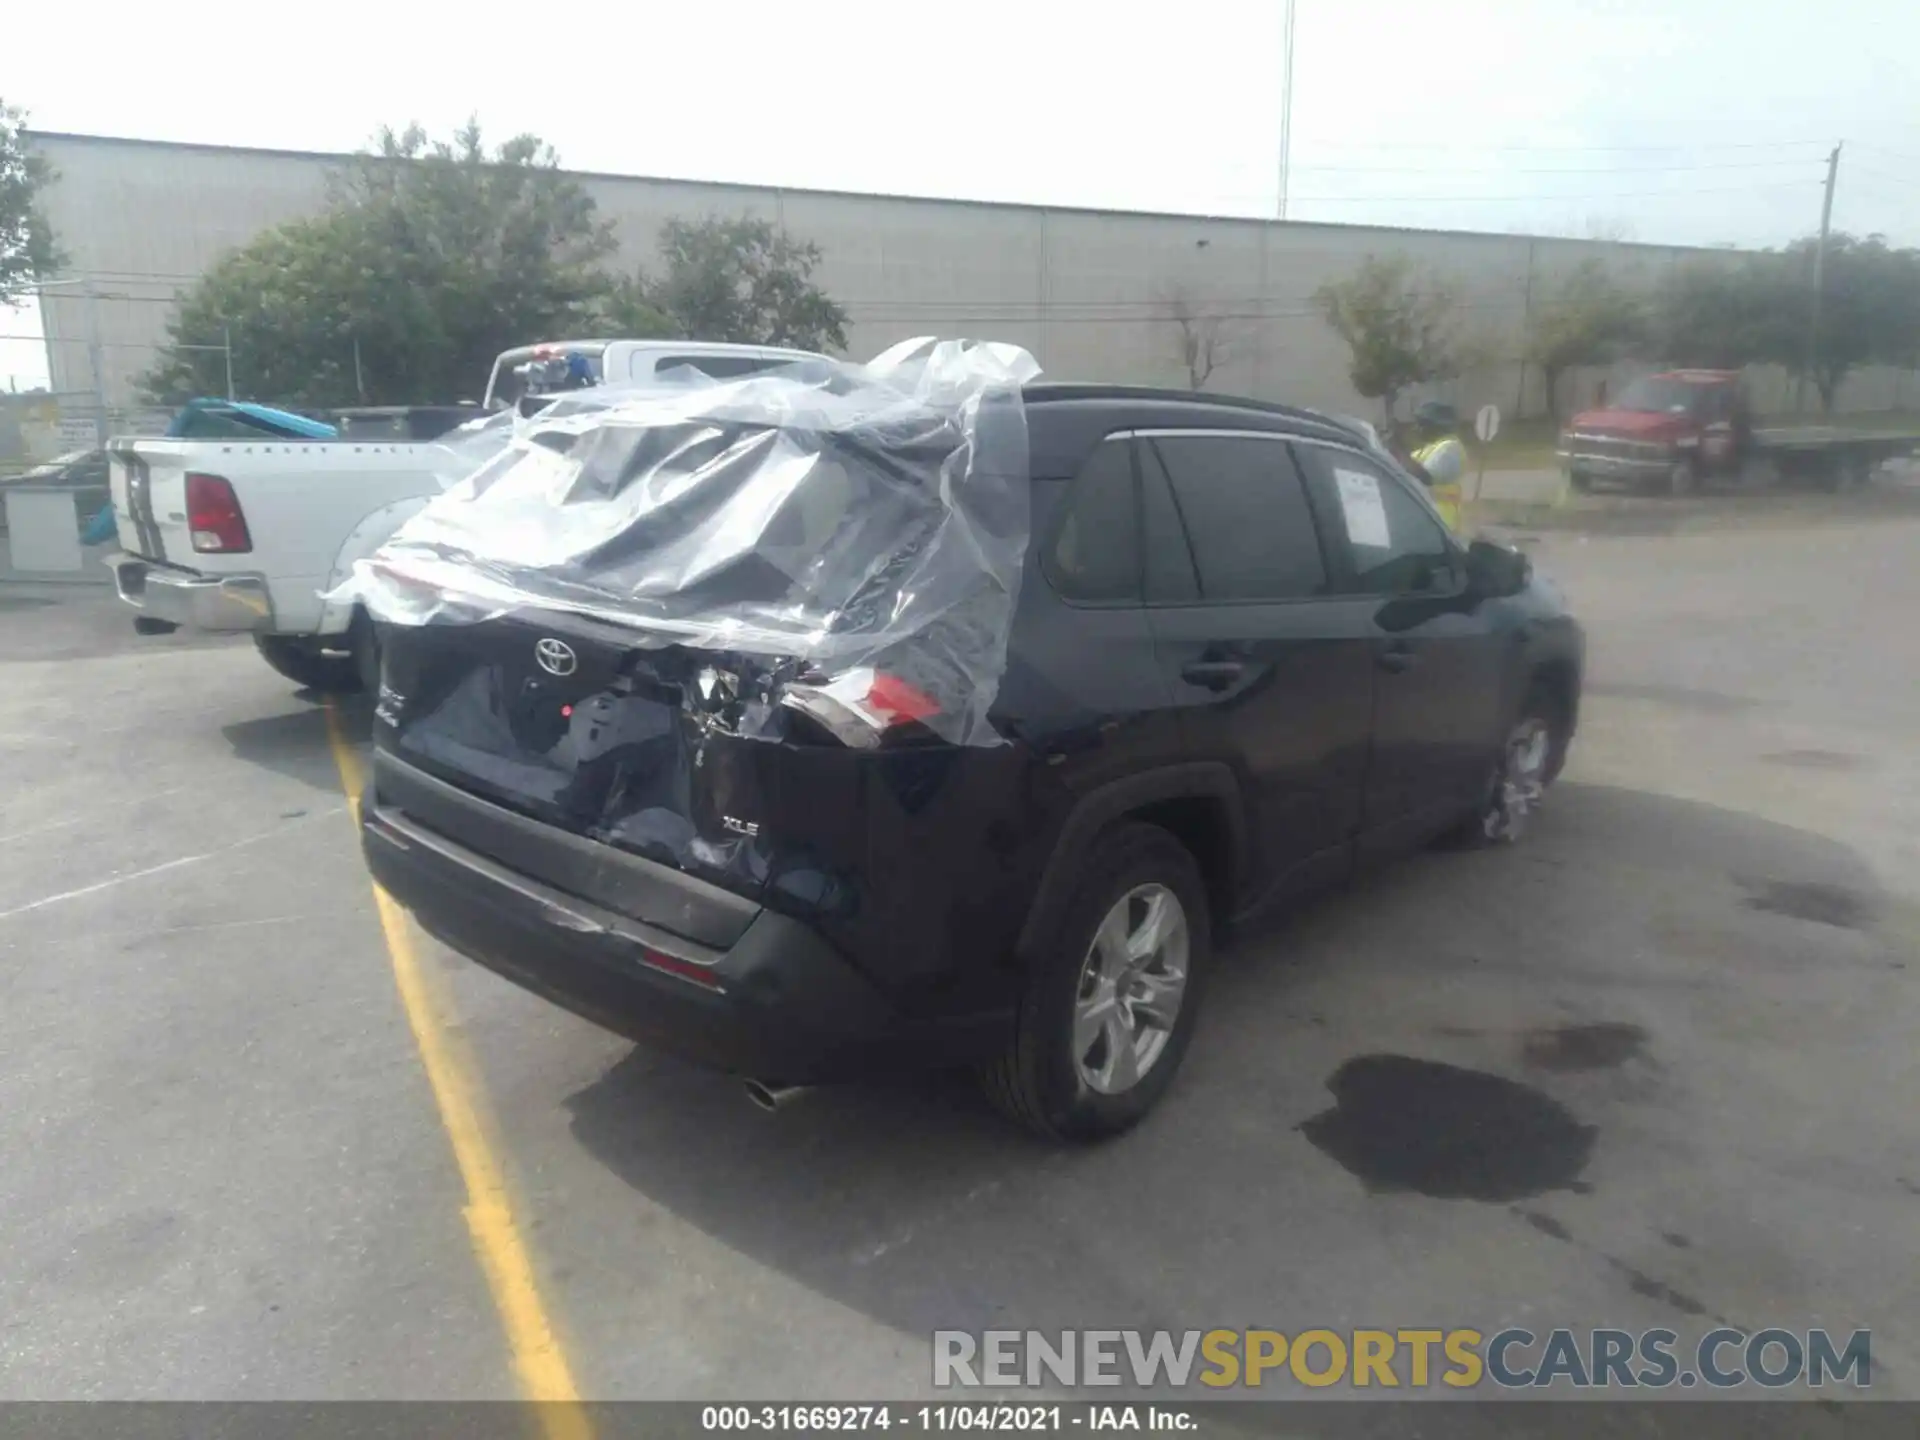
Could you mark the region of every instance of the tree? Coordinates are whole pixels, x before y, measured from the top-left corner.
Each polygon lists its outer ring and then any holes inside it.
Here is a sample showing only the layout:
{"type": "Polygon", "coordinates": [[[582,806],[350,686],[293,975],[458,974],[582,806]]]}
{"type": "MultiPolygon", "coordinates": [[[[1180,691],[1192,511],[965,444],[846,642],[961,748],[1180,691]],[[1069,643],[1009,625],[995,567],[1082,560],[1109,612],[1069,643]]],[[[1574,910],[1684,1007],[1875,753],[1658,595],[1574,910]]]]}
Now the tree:
{"type": "Polygon", "coordinates": [[[1524,355],[1542,371],[1549,415],[1557,420],[1559,381],[1566,370],[1576,366],[1609,364],[1625,355],[1645,334],[1645,310],[1640,296],[1617,280],[1597,258],[1581,262],[1538,305],[1529,319],[1524,355]]]}
{"type": "Polygon", "coordinates": [[[1350,380],[1360,395],[1381,400],[1391,422],[1399,394],[1409,386],[1443,380],[1458,374],[1469,362],[1469,346],[1460,333],[1460,304],[1452,284],[1436,273],[1419,269],[1404,255],[1368,256],[1347,279],[1322,285],[1312,298],[1326,320],[1350,349],[1350,380]]]}
{"type": "Polygon", "coordinates": [[[0,305],[13,303],[60,265],[61,259],[50,228],[38,204],[40,191],[54,178],[50,165],[30,148],[25,135],[25,113],[0,101],[0,305]]]}
{"type": "Polygon", "coordinates": [[[1726,368],[1771,362],[1813,382],[1824,408],[1831,411],[1845,376],[1860,365],[1909,365],[1920,350],[1920,252],[1891,249],[1879,235],[1861,238],[1838,232],[1829,236],[1823,265],[1821,312],[1816,353],[1808,355],[1814,237],[1798,240],[1784,250],[1722,261],[1702,260],[1674,272],[1664,290],[1661,307],[1665,354],[1674,362],[1726,368]]]}
{"type": "Polygon", "coordinates": [[[1797,289],[1801,300],[1789,310],[1799,323],[1779,327],[1777,350],[1769,357],[1815,385],[1825,411],[1831,413],[1840,384],[1852,369],[1870,364],[1908,365],[1920,343],[1920,259],[1912,250],[1893,250],[1879,234],[1861,238],[1838,232],[1828,237],[1822,268],[1821,305],[1815,349],[1809,360],[1806,339],[1812,293],[1813,258],[1817,240],[1811,237],[1794,242],[1783,252],[1780,283],[1789,295],[1797,289]]]}
{"type": "Polygon", "coordinates": [[[642,273],[632,280],[631,294],[666,316],[683,337],[708,341],[786,346],[811,350],[845,349],[847,313],[812,282],[811,276],[822,255],[814,243],[800,241],[764,219],[709,217],[696,221],[668,220],[659,235],[664,272],[655,280],[642,273]]]}
{"type": "Polygon", "coordinates": [[[247,393],[308,406],[436,401],[473,396],[497,352],[533,339],[564,338],[604,312],[614,287],[600,266],[616,243],[589,195],[561,172],[553,150],[530,134],[516,137],[488,153],[477,124],[469,123],[449,142],[430,142],[422,129],[382,130],[373,152],[357,156],[333,177],[324,214],[279,227],[223,258],[180,300],[159,359],[142,384],[162,404],[224,390],[228,344],[235,374],[247,393]]]}
{"type": "Polygon", "coordinates": [[[1723,259],[1696,259],[1673,270],[1660,290],[1658,347],[1667,361],[1683,365],[1733,369],[1767,361],[1780,353],[1784,343],[1783,324],[1804,307],[1787,307],[1777,257],[1762,255],[1723,259]]]}
{"type": "Polygon", "coordinates": [[[1238,335],[1230,317],[1197,302],[1186,291],[1176,291],[1168,299],[1169,314],[1177,330],[1177,350],[1187,374],[1190,390],[1200,391],[1218,367],[1232,358],[1237,348],[1238,335]]]}
{"type": "Polygon", "coordinates": [[[653,303],[643,279],[633,276],[609,276],[592,302],[584,329],[598,335],[631,339],[670,338],[683,334],[673,319],[653,303]]]}

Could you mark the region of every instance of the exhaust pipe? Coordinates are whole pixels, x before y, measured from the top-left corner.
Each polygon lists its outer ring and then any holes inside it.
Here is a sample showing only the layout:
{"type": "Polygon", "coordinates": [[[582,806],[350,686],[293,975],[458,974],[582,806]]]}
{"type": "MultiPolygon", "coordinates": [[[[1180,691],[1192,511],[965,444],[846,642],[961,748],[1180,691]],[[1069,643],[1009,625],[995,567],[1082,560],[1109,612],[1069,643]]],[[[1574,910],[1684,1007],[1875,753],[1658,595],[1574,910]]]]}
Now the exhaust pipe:
{"type": "Polygon", "coordinates": [[[750,1078],[743,1081],[749,1100],[765,1112],[774,1113],[805,1093],[810,1087],[784,1085],[750,1078]]]}

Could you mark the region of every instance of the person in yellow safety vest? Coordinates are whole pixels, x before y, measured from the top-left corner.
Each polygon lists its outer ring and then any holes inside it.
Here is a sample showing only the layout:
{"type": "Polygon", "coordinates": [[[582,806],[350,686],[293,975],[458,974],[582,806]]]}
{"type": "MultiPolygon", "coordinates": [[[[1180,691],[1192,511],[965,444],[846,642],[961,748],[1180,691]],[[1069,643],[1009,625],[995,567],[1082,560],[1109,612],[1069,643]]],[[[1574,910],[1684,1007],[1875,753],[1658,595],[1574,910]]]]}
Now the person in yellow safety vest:
{"type": "Polygon", "coordinates": [[[1415,410],[1414,423],[1419,444],[1411,456],[1431,480],[1430,495],[1450,529],[1460,530],[1464,475],[1467,465],[1467,452],[1458,435],[1458,416],[1453,406],[1439,401],[1426,401],[1415,410]]]}

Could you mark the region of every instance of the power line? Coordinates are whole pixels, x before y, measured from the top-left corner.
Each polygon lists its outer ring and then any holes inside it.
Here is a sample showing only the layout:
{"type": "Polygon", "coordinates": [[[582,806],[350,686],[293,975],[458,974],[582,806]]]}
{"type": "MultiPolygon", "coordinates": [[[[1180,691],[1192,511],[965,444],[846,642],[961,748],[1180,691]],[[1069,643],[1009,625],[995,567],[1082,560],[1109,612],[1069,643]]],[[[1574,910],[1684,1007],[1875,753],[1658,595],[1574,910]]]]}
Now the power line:
{"type": "Polygon", "coordinates": [[[1497,195],[1461,195],[1438,191],[1417,195],[1382,195],[1359,194],[1304,196],[1290,197],[1290,203],[1412,203],[1435,204],[1462,203],[1525,203],[1538,201],[1594,203],[1633,198],[1688,198],[1698,195],[1714,195],[1797,189],[1820,182],[1810,179],[1731,187],[1689,187],[1647,191],[1619,191],[1596,193],[1563,193],[1543,192],[1497,195]]]}
{"type": "MultiPolygon", "coordinates": [[[[83,345],[89,343],[84,337],[64,337],[8,333],[0,333],[0,342],[10,341],[55,344],[83,345]]],[[[149,342],[135,341],[104,341],[96,342],[104,348],[151,350],[162,348],[169,343],[163,339],[149,342]]]]}
{"type": "Polygon", "coordinates": [[[1369,174],[1401,174],[1405,173],[1447,175],[1491,174],[1587,175],[1616,174],[1624,175],[1774,168],[1817,164],[1818,156],[1805,156],[1762,161],[1744,161],[1675,165],[1577,167],[1511,167],[1345,166],[1295,165],[1294,170],[1360,175],[1369,174]]]}
{"type": "Polygon", "coordinates": [[[1877,153],[1895,157],[1920,163],[1920,154],[1868,143],[1858,143],[1857,148],[1865,149],[1877,153]]]}
{"type": "Polygon", "coordinates": [[[1862,169],[1856,165],[1850,171],[1850,176],[1862,176],[1889,183],[1912,186],[1920,186],[1920,176],[1898,176],[1872,169],[1862,169]]]}
{"type": "Polygon", "coordinates": [[[1801,146],[1823,146],[1830,143],[1823,139],[1805,140],[1718,142],[1691,142],[1683,144],[1643,145],[1566,145],[1490,144],[1479,142],[1326,142],[1320,149],[1449,151],[1470,150],[1510,153],[1681,153],[1689,151],[1720,150],[1777,149],[1801,146]]]}

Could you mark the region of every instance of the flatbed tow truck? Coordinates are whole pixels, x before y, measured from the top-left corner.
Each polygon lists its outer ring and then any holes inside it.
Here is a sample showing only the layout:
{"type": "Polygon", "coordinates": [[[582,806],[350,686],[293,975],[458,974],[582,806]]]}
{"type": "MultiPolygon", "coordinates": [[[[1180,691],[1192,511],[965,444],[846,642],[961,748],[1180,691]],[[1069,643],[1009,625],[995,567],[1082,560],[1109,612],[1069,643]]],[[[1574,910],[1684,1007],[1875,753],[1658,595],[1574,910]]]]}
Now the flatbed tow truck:
{"type": "Polygon", "coordinates": [[[1829,426],[1757,426],[1740,373],[1726,370],[1680,369],[1650,375],[1630,384],[1613,405],[1575,415],[1562,433],[1556,456],[1574,488],[1585,492],[1602,486],[1620,486],[1682,496],[1707,488],[1764,489],[1778,482],[1811,485],[1838,493],[1865,484],[1885,461],[1920,454],[1920,429],[1860,429],[1829,426]]]}

